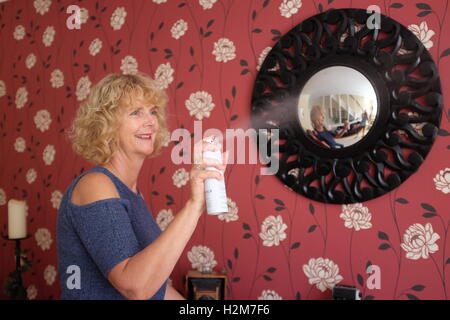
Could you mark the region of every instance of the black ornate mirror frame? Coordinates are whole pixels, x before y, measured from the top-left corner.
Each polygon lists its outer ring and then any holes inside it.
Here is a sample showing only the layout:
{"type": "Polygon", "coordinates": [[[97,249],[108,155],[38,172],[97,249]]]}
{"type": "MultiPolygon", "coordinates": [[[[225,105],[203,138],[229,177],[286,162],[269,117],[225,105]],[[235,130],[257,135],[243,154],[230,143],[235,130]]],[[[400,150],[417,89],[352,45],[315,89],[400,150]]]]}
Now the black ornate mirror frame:
{"type": "Polygon", "coordinates": [[[317,201],[342,204],[366,201],[382,195],[397,187],[419,168],[429,151],[436,137],[441,118],[442,100],[439,74],[431,56],[418,38],[403,25],[381,14],[380,29],[369,28],[367,22],[370,16],[364,9],[332,9],[305,20],[282,37],[268,54],[256,78],[252,95],[252,124],[255,129],[279,129],[279,141],[268,140],[268,151],[271,143],[279,145],[279,168],[277,175],[290,189],[317,201]],[[377,95],[378,113],[371,129],[363,139],[353,145],[340,149],[327,149],[309,140],[300,125],[297,106],[300,93],[306,82],[319,71],[330,66],[346,66],[357,70],[369,79],[377,95]]]}

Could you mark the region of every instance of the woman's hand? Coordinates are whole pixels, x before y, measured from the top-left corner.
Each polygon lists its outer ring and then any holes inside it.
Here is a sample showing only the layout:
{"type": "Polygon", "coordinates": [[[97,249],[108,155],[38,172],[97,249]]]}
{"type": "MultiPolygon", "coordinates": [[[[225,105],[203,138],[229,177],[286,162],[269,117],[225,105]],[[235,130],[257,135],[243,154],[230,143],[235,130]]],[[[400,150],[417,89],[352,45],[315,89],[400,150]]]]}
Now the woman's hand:
{"type": "Polygon", "coordinates": [[[214,137],[208,137],[197,142],[194,146],[194,150],[193,157],[194,163],[190,172],[191,195],[189,200],[198,210],[200,214],[203,212],[205,203],[204,184],[205,179],[214,178],[220,180],[224,179],[223,174],[226,168],[227,158],[227,152],[223,153],[221,162],[211,158],[203,158],[203,152],[208,151],[216,151],[220,148],[215,144],[206,141],[214,137]],[[206,170],[205,167],[215,167],[222,172],[218,172],[213,170],[206,170]]]}

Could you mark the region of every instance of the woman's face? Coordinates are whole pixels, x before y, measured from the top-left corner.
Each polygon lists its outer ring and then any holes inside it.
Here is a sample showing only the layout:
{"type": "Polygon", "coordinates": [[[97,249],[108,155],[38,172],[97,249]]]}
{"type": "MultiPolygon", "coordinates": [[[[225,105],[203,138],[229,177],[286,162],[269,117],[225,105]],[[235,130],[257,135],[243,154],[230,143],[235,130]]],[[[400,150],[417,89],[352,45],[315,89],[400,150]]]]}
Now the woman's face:
{"type": "Polygon", "coordinates": [[[325,121],[325,117],[323,113],[324,112],[318,111],[317,112],[315,115],[315,119],[313,119],[313,123],[315,127],[319,127],[323,126],[325,121]]]}
{"type": "Polygon", "coordinates": [[[119,147],[128,156],[137,155],[145,157],[153,153],[154,148],[154,142],[159,126],[157,115],[158,109],[156,106],[146,104],[142,102],[134,102],[128,106],[122,106],[122,111],[119,117],[120,118],[119,133],[119,147]]]}
{"type": "Polygon", "coordinates": [[[325,118],[323,113],[321,112],[319,112],[318,115],[318,123],[323,126],[324,124],[324,122],[325,118]]]}

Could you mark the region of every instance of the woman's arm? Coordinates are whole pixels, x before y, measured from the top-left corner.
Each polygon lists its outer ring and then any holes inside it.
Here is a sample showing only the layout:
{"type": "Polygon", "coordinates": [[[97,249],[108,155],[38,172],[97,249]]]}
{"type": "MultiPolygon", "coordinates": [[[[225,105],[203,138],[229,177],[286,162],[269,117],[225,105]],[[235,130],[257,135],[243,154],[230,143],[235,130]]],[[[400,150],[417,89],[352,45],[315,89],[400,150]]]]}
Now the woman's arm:
{"type": "Polygon", "coordinates": [[[349,124],[347,120],[345,123],[344,121],[344,126],[337,134],[336,132],[335,138],[339,138],[343,136],[348,130],[349,128],[349,124]]]}
{"type": "MultiPolygon", "coordinates": [[[[188,200],[183,209],[177,214],[175,218],[165,231],[153,242],[141,251],[133,256],[118,263],[108,274],[108,279],[115,288],[124,296],[130,299],[148,299],[159,289],[169,276],[176,262],[194,229],[198,219],[202,212],[203,208],[198,202],[188,200]]],[[[103,199],[116,198],[120,198],[114,185],[110,179],[101,173],[92,172],[81,178],[77,186],[78,191],[75,195],[75,189],[72,195],[72,201],[78,205],[85,205],[103,199]]]]}
{"type": "Polygon", "coordinates": [[[335,138],[339,138],[343,136],[347,130],[344,128],[342,129],[337,133],[336,132],[335,138]]]}
{"type": "Polygon", "coordinates": [[[216,166],[220,171],[224,170],[226,166],[206,160],[191,170],[190,176],[191,184],[191,197],[162,234],[157,239],[135,255],[121,262],[114,267],[107,277],[114,287],[126,297],[132,299],[148,299],[154,295],[171,274],[174,267],[177,262],[196,227],[198,221],[204,209],[204,180],[210,178],[223,179],[223,175],[219,172],[208,170],[200,170],[208,166],[216,166]]]}
{"type": "Polygon", "coordinates": [[[198,206],[188,201],[182,210],[176,215],[174,219],[163,233],[152,243],[132,257],[124,260],[115,266],[108,275],[108,279],[116,289],[129,299],[148,299],[154,295],[167,279],[170,275],[176,263],[181,255],[195,228],[202,211],[198,206]]]}

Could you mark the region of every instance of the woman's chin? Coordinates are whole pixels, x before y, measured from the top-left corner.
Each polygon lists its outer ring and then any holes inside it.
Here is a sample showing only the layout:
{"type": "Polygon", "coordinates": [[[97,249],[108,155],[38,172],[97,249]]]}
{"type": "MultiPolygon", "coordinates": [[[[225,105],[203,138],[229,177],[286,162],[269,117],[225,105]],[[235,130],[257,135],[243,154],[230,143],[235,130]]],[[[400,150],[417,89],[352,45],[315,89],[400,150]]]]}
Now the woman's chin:
{"type": "Polygon", "coordinates": [[[142,149],[136,152],[139,154],[145,157],[147,157],[151,155],[153,153],[154,149],[152,148],[148,148],[146,149],[142,149]]]}

